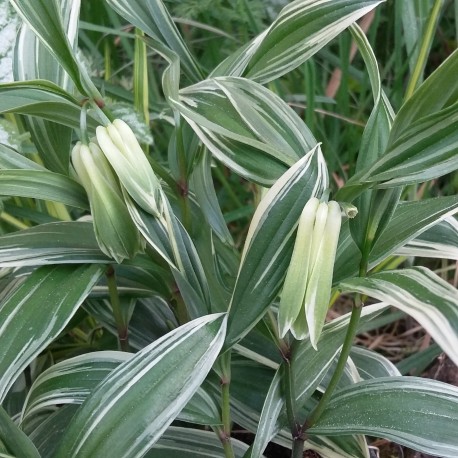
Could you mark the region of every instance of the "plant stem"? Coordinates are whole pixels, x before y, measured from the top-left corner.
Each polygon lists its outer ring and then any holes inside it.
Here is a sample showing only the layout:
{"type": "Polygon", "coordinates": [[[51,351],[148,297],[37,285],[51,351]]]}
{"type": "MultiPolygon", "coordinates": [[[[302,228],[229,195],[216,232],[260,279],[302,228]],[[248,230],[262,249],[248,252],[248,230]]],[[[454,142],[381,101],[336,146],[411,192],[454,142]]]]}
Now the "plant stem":
{"type": "Polygon", "coordinates": [[[362,309],[362,305],[359,293],[355,299],[355,303],[351,313],[350,321],[342,348],[339,357],[336,368],[327,387],[325,392],[319,402],[307,420],[304,429],[307,429],[314,425],[321,415],[326,407],[339,382],[342,375],[353,344],[354,338],[356,336],[358,324],[362,309]]]}
{"type": "Polygon", "coordinates": [[[293,440],[293,444],[291,454],[291,458],[303,458],[304,450],[304,444],[305,440],[301,438],[298,438],[293,440]]]}
{"type": "Polygon", "coordinates": [[[113,314],[117,328],[118,336],[118,343],[121,350],[126,352],[130,351],[129,347],[128,336],[128,329],[121,310],[121,306],[116,282],[115,272],[113,267],[109,266],[106,271],[107,282],[108,286],[109,293],[113,314]]]}
{"type": "Polygon", "coordinates": [[[0,219],[4,221],[12,226],[17,228],[18,229],[28,229],[29,227],[28,225],[24,224],[24,223],[13,216],[5,212],[0,212],[0,219]]]}
{"type": "Polygon", "coordinates": [[[423,74],[427,59],[431,46],[441,11],[444,1],[442,0],[435,0],[435,1],[429,15],[428,19],[422,39],[418,57],[410,80],[406,89],[405,100],[407,100],[411,97],[418,85],[423,74]]]}
{"type": "Polygon", "coordinates": [[[235,457],[231,441],[231,426],[230,403],[230,399],[231,363],[231,352],[229,351],[221,355],[221,360],[222,374],[221,379],[222,409],[222,421],[223,427],[220,439],[222,443],[226,458],[233,458],[235,457]]]}

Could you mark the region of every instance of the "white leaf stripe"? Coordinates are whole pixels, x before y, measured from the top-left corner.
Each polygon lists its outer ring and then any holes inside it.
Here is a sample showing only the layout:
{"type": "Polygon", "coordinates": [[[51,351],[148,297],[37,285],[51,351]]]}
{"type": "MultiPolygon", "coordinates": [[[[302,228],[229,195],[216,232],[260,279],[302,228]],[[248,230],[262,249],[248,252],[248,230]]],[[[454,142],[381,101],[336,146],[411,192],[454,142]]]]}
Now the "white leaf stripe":
{"type": "Polygon", "coordinates": [[[81,407],[74,421],[67,431],[56,457],[85,456],[103,455],[115,446],[121,456],[141,457],[161,435],[199,387],[210,369],[219,352],[224,339],[226,319],[223,314],[205,316],[188,323],[162,337],[114,370],[110,376],[104,380],[81,407]],[[129,428],[122,427],[129,417],[138,417],[139,408],[148,419],[142,423],[132,421],[129,428]],[[119,424],[120,414],[123,418],[123,425],[119,424]],[[204,343],[198,347],[197,342],[204,343]]]}
{"type": "Polygon", "coordinates": [[[292,70],[308,59],[351,24],[382,2],[380,1],[314,0],[298,0],[286,6],[261,40],[257,41],[258,46],[255,52],[251,49],[252,56],[248,65],[247,77],[262,83],[268,82],[292,70]]]}
{"type": "Polygon", "coordinates": [[[429,379],[413,377],[382,377],[361,382],[342,389],[336,393],[318,421],[310,430],[311,434],[324,435],[364,433],[373,436],[386,438],[423,452],[449,458],[456,458],[458,451],[458,438],[456,431],[458,424],[458,389],[451,385],[429,379]]]}
{"type": "Polygon", "coordinates": [[[387,302],[407,313],[417,320],[427,331],[455,363],[458,364],[458,291],[428,269],[421,267],[416,268],[379,273],[363,279],[353,279],[342,282],[340,286],[343,290],[355,291],[387,302]]]}
{"type": "Polygon", "coordinates": [[[0,304],[0,369],[0,400],[3,399],[16,378],[29,363],[61,332],[100,277],[104,267],[95,265],[84,265],[79,267],[71,266],[43,267],[32,273],[26,281],[22,284],[0,304]]]}

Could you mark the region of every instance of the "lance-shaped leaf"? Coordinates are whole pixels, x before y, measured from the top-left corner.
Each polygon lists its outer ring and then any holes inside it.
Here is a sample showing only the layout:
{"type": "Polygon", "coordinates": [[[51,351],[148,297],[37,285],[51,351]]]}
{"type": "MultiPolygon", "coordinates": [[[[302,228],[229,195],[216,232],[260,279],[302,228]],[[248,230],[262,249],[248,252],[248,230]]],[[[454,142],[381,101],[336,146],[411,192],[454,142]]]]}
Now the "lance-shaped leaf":
{"type": "Polygon", "coordinates": [[[363,347],[354,346],[351,351],[350,356],[357,368],[359,374],[363,380],[391,376],[400,376],[401,374],[394,364],[382,355],[376,352],[363,347]]]}
{"type": "Polygon", "coordinates": [[[0,456],[7,458],[11,457],[12,458],[21,456],[31,458],[40,458],[41,456],[30,439],[19,428],[7,414],[0,404],[0,456]],[[2,448],[3,443],[8,451],[8,452],[14,454],[14,456],[8,454],[4,454],[2,448]]]}
{"type": "MultiPolygon", "coordinates": [[[[369,260],[370,268],[375,266],[405,244],[442,220],[456,213],[458,208],[458,196],[445,196],[436,198],[425,199],[420,201],[402,202],[398,205],[391,220],[386,229],[381,235],[370,254],[369,260]]],[[[347,222],[342,227],[334,272],[334,284],[342,279],[347,278],[357,273],[361,254],[350,236],[347,222]]]]}
{"type": "Polygon", "coordinates": [[[56,223],[43,224],[20,231],[7,234],[0,237],[0,266],[8,267],[12,266],[16,267],[30,265],[37,265],[65,263],[109,263],[110,259],[101,252],[96,240],[92,223],[88,222],[54,222],[56,223]]]}
{"type": "Polygon", "coordinates": [[[417,320],[434,339],[454,362],[458,365],[458,291],[448,283],[426,268],[422,267],[413,268],[397,271],[390,271],[378,273],[366,278],[355,278],[347,280],[341,283],[340,287],[345,290],[358,292],[384,301],[396,307],[410,315],[417,320]]]}
{"type": "MultiPolygon", "coordinates": [[[[200,430],[192,428],[186,428],[173,426],[168,428],[159,440],[145,456],[147,458],[224,458],[225,454],[220,441],[213,432],[200,430]]],[[[247,450],[249,446],[237,439],[231,438],[231,443],[235,458],[242,458],[247,450]]]]}
{"type": "Polygon", "coordinates": [[[396,254],[407,256],[414,256],[451,259],[458,260],[458,222],[454,216],[449,216],[442,221],[428,229],[402,247],[396,250],[396,254]]]}
{"type": "Polygon", "coordinates": [[[9,146],[4,144],[0,144],[0,169],[27,169],[44,170],[45,168],[37,163],[29,159],[17,151],[13,148],[9,146]]]}
{"type": "Polygon", "coordinates": [[[451,458],[457,457],[458,451],[458,437],[456,433],[458,426],[458,388],[441,382],[415,377],[386,377],[361,382],[343,389],[336,393],[315,425],[307,431],[312,435],[342,435],[360,433],[388,439],[425,453],[451,458]]]}
{"type": "Polygon", "coordinates": [[[381,0],[296,0],[285,7],[271,26],[246,46],[232,55],[217,68],[214,73],[239,76],[244,76],[262,83],[266,83],[291,71],[307,60],[350,25],[381,3],[381,0]]]}
{"type": "MultiPolygon", "coordinates": [[[[354,23],[350,29],[357,45],[365,61],[371,83],[374,101],[374,107],[365,128],[362,138],[355,171],[361,170],[373,164],[385,150],[387,145],[394,113],[382,89],[380,74],[376,58],[368,40],[361,29],[354,23]]],[[[354,202],[359,211],[357,217],[349,221],[351,233],[354,240],[361,252],[368,253],[390,221],[399,201],[401,188],[386,190],[367,190],[354,202]]]]}
{"type": "Polygon", "coordinates": [[[131,353],[114,351],[105,351],[101,352],[93,352],[68,359],[54,365],[39,375],[32,385],[25,401],[21,417],[21,422],[26,421],[27,417],[32,416],[37,412],[50,406],[68,404],[81,404],[91,393],[93,389],[119,365],[132,357],[131,353]]]}
{"type": "MultiPolygon", "coordinates": [[[[14,51],[13,68],[14,80],[20,81],[41,79],[51,81],[62,87],[70,93],[74,92],[74,86],[67,73],[46,46],[42,43],[31,29],[23,22],[17,37],[14,51]]],[[[45,166],[52,171],[64,174],[68,173],[69,156],[72,133],[71,128],[36,117],[25,117],[27,128],[45,166]]],[[[62,16],[63,27],[74,50],[77,44],[77,37],[80,1],[60,0],[57,4],[62,16]]]]}
{"type": "Polygon", "coordinates": [[[143,456],[159,438],[199,387],[210,370],[221,348],[225,336],[226,317],[219,314],[200,318],[190,322],[173,331],[144,349],[114,371],[98,387],[81,407],[65,434],[55,458],[74,456],[82,457],[105,456],[121,457],[126,456],[143,456]]]}
{"type": "MultiPolygon", "coordinates": [[[[243,360],[239,363],[233,362],[232,367],[231,398],[231,411],[234,422],[251,432],[256,434],[260,419],[262,408],[275,373],[273,370],[243,360]]],[[[314,449],[324,457],[335,458],[368,458],[367,445],[361,442],[360,437],[314,437],[310,436],[305,443],[305,449],[314,449]]],[[[278,433],[271,441],[291,449],[291,431],[285,426],[286,421],[281,420],[278,433]]],[[[212,384],[215,392],[220,392],[218,381],[216,385],[212,384]]]]}
{"type": "Polygon", "coordinates": [[[161,202],[163,213],[157,219],[128,200],[128,206],[131,216],[147,243],[151,245],[170,266],[180,291],[186,304],[190,317],[195,318],[207,314],[210,309],[210,296],[207,283],[201,262],[192,240],[186,230],[173,212],[165,194],[161,192],[161,202]]]}
{"type": "Polygon", "coordinates": [[[108,4],[118,12],[123,17],[128,21],[156,40],[165,44],[175,53],[180,57],[181,64],[188,78],[193,82],[201,80],[203,76],[196,62],[179,33],[169,13],[161,0],[156,0],[153,2],[142,0],[108,0],[108,4]]]}
{"type": "MultiPolygon", "coordinates": [[[[67,92],[51,82],[42,80],[36,80],[32,81],[7,83],[0,86],[0,113],[17,113],[27,115],[36,116],[74,128],[80,128],[80,119],[81,107],[77,100],[67,92]]],[[[95,129],[97,123],[95,119],[88,115],[88,125],[91,129],[95,129]]]]}
{"type": "Polygon", "coordinates": [[[262,86],[246,79],[230,77],[220,77],[206,80],[180,91],[180,100],[173,100],[173,106],[188,122],[213,155],[238,174],[250,180],[269,186],[302,156],[316,146],[316,140],[297,114],[280,98],[262,86]]]}
{"type": "Polygon", "coordinates": [[[426,80],[402,108],[394,121],[388,144],[386,150],[376,163],[356,174],[348,183],[378,183],[378,187],[390,187],[424,181],[444,175],[453,171],[458,167],[458,135],[456,127],[458,123],[458,84],[455,77],[458,67],[458,52],[455,52],[426,80]],[[442,90],[447,86],[447,91],[442,90]]]}
{"type": "Polygon", "coordinates": [[[261,318],[278,293],[289,263],[294,241],[293,236],[301,213],[306,203],[311,197],[320,196],[328,184],[328,180],[326,166],[319,146],[317,146],[286,172],[270,189],[259,205],[253,217],[246,239],[242,256],[242,261],[233,294],[229,313],[227,346],[232,346],[252,328],[261,318]]]}
{"type": "MultiPolygon", "coordinates": [[[[38,0],[32,3],[25,0],[11,0],[11,3],[23,20],[55,57],[68,74],[82,94],[96,96],[100,95],[89,77],[87,72],[84,67],[79,65],[63,23],[63,15],[61,10],[57,1],[38,0]]],[[[74,14],[78,12],[80,0],[75,0],[73,11],[74,14]]],[[[77,23],[73,21],[73,27],[77,23]]]]}
{"type": "Polygon", "coordinates": [[[89,207],[86,196],[82,187],[75,181],[66,176],[45,170],[27,169],[16,169],[14,170],[0,170],[0,195],[16,197],[16,196],[33,198],[60,202],[66,205],[85,209],[89,207]]]}
{"type": "MultiPolygon", "coordinates": [[[[53,406],[68,404],[80,405],[85,401],[102,381],[121,364],[133,357],[132,353],[113,351],[100,351],[74,357],[56,364],[39,375],[32,385],[25,401],[21,418],[21,424],[25,425],[25,429],[29,429],[29,424],[33,422],[37,415],[47,411],[53,406]]],[[[221,422],[217,405],[203,389],[199,388],[193,397],[179,414],[178,418],[183,421],[206,425],[215,425],[221,422]]]]}
{"type": "Polygon", "coordinates": [[[32,360],[60,333],[101,276],[103,272],[103,267],[98,265],[83,265],[77,266],[45,266],[36,270],[22,283],[5,297],[0,305],[0,400],[4,397],[17,377],[32,360]]]}

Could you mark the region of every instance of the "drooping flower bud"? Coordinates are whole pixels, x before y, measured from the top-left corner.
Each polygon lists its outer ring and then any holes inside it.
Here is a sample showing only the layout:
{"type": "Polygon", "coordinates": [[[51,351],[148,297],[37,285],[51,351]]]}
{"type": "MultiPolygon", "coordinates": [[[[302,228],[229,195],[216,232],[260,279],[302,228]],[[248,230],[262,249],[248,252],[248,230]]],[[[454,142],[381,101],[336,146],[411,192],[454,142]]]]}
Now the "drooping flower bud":
{"type": "Polygon", "coordinates": [[[97,140],[100,147],[119,179],[122,185],[135,202],[146,211],[156,216],[160,215],[161,200],[160,193],[161,188],[160,183],[153,171],[131,128],[123,120],[117,119],[105,127],[101,126],[97,127],[96,132],[97,140]]]}
{"type": "Polygon", "coordinates": [[[307,202],[299,219],[298,229],[292,256],[285,280],[280,302],[278,319],[279,327],[279,332],[282,338],[289,329],[296,339],[302,340],[308,335],[315,350],[323,327],[329,303],[331,292],[333,270],[341,224],[341,212],[339,204],[334,201],[320,203],[318,199],[314,197],[307,202]]]}
{"type": "Polygon", "coordinates": [[[90,204],[96,238],[100,248],[106,255],[113,258],[119,263],[127,258],[131,258],[141,249],[141,242],[139,233],[130,216],[117,180],[110,165],[97,144],[91,142],[89,146],[78,142],[73,149],[71,154],[73,166],[77,175],[88,195],[90,204]]]}

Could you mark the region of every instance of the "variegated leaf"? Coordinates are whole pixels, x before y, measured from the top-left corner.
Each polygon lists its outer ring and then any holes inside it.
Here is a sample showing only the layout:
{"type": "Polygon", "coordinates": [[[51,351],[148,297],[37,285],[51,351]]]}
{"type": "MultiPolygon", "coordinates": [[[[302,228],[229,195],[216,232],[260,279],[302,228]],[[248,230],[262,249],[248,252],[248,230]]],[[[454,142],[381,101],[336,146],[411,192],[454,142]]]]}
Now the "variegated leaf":
{"type": "Polygon", "coordinates": [[[33,359],[61,332],[103,273],[103,265],[76,265],[63,266],[44,266],[35,271],[24,281],[4,298],[0,304],[0,398],[4,398],[16,378],[33,359]]]}
{"type": "Polygon", "coordinates": [[[291,71],[307,60],[350,25],[377,6],[383,0],[297,0],[287,5],[268,29],[259,35],[250,43],[235,53],[223,62],[212,74],[217,75],[245,76],[261,83],[266,83],[291,71]]]}
{"type": "Polygon", "coordinates": [[[315,425],[307,431],[312,435],[343,435],[361,433],[388,439],[425,453],[450,458],[456,457],[458,452],[458,437],[456,433],[458,426],[458,388],[438,381],[412,377],[386,377],[368,380],[349,386],[336,393],[315,425]]]}
{"type": "Polygon", "coordinates": [[[245,242],[241,264],[232,298],[229,312],[227,345],[232,346],[252,328],[261,318],[278,293],[288,266],[293,246],[293,236],[297,226],[300,214],[306,202],[313,196],[320,196],[328,184],[327,169],[319,146],[317,146],[292,167],[272,186],[259,205],[253,217],[245,242]]]}
{"type": "Polygon", "coordinates": [[[79,458],[110,455],[114,458],[127,456],[142,457],[161,436],[199,387],[210,370],[221,349],[225,334],[226,317],[219,314],[206,316],[192,321],[174,330],[141,351],[116,369],[102,382],[81,407],[66,432],[55,456],[59,458],[75,456],[79,458]]]}
{"type": "Polygon", "coordinates": [[[264,185],[270,185],[302,156],[316,146],[317,142],[309,130],[295,112],[277,96],[262,86],[246,79],[230,77],[221,77],[206,80],[180,91],[180,99],[172,101],[175,109],[185,118],[214,156],[241,176],[264,185]]]}
{"type": "Polygon", "coordinates": [[[417,320],[434,339],[454,362],[458,365],[458,291],[448,283],[426,268],[422,267],[417,267],[409,269],[381,272],[365,278],[355,278],[344,281],[340,284],[340,288],[347,291],[355,291],[384,301],[396,307],[410,315],[417,320]]]}

